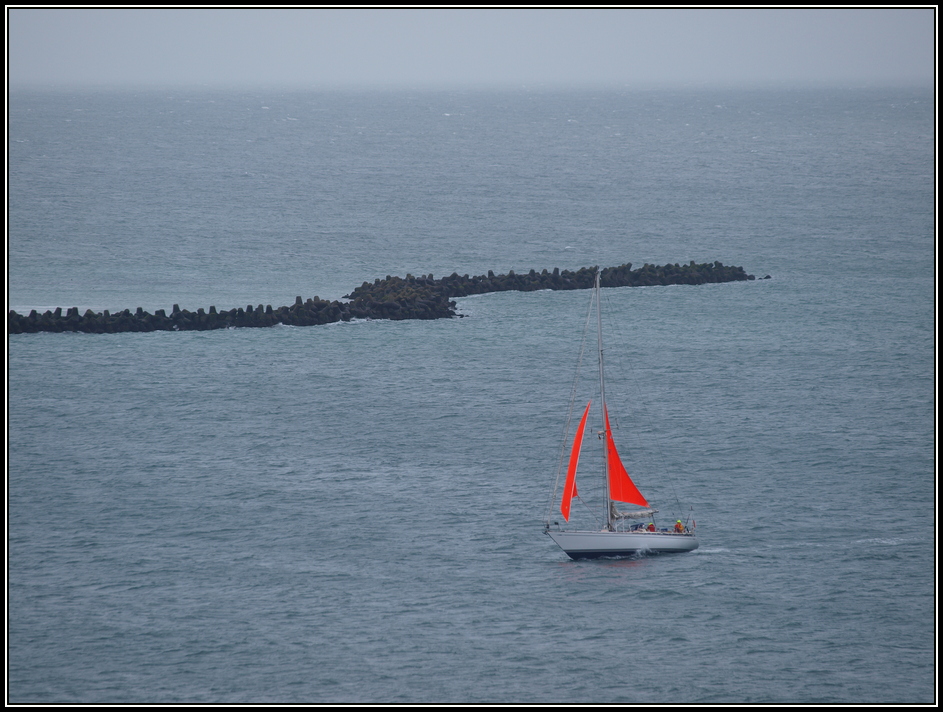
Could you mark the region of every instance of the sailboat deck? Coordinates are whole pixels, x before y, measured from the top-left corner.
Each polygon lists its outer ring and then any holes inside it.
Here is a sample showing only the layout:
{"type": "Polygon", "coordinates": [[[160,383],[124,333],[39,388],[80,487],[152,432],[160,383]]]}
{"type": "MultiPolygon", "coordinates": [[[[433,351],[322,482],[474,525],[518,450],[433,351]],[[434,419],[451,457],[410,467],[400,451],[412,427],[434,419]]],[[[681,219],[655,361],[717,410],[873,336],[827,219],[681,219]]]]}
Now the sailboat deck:
{"type": "Polygon", "coordinates": [[[698,542],[692,532],[681,533],[672,531],[640,532],[590,531],[558,531],[548,530],[547,533],[572,559],[623,556],[629,556],[641,553],[668,553],[692,551],[698,547],[698,542]]]}

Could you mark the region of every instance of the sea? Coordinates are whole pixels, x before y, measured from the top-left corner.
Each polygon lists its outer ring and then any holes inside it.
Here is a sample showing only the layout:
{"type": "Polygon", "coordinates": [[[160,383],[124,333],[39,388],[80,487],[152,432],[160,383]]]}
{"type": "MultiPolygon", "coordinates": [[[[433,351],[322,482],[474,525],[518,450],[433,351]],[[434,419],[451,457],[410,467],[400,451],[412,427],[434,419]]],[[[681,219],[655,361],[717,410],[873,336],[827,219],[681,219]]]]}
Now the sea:
{"type": "MultiPolygon", "coordinates": [[[[623,461],[663,527],[690,517],[701,546],[692,553],[572,562],[543,532],[560,514],[553,492],[590,291],[503,292],[457,299],[458,318],[429,321],[356,320],[321,326],[114,334],[40,333],[7,337],[7,701],[12,704],[935,704],[937,699],[935,414],[935,98],[932,88],[845,87],[738,89],[338,90],[179,88],[10,90],[8,109],[8,310],[229,309],[293,304],[297,296],[333,300],[376,278],[719,261],[744,268],[755,281],[604,289],[607,400],[623,461]]],[[[591,467],[577,475],[581,495],[591,495],[591,467]]]]}

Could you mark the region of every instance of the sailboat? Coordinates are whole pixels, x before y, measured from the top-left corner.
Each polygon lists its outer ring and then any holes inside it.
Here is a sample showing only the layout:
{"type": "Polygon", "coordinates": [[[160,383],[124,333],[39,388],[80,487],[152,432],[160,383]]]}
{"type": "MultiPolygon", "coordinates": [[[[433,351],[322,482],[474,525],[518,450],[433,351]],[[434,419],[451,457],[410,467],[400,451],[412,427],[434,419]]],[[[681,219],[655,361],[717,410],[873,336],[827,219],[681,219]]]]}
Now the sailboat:
{"type": "MultiPolygon", "coordinates": [[[[601,303],[600,298],[600,270],[596,271],[593,294],[596,316],[600,406],[602,417],[602,429],[598,434],[603,447],[605,493],[604,512],[596,518],[598,528],[591,530],[574,530],[563,528],[548,515],[544,530],[571,559],[632,556],[642,553],[666,553],[691,551],[698,548],[693,519],[684,522],[677,520],[668,528],[656,527],[654,515],[659,511],[652,507],[632,480],[622,462],[614,441],[606,401],[603,355],[601,303]],[[616,503],[626,503],[642,508],[620,512],[616,503]]],[[[592,405],[590,400],[583,412],[570,451],[559,508],[559,512],[565,522],[569,522],[573,499],[579,499],[576,477],[585,430],[592,405]]],[[[557,482],[562,472],[563,456],[557,482]]],[[[551,502],[556,503],[556,492],[551,502]]]]}

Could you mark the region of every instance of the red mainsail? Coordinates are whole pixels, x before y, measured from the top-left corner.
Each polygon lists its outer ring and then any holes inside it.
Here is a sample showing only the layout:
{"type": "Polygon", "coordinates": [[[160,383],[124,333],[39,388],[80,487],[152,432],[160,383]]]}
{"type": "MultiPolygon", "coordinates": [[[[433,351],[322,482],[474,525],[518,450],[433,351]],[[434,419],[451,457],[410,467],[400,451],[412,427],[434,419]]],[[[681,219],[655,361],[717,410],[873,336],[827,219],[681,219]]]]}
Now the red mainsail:
{"type": "Polygon", "coordinates": [[[650,505],[632,481],[622,463],[611,435],[611,429],[609,421],[608,410],[605,408],[605,421],[607,448],[608,464],[609,495],[612,500],[629,503],[645,507],[650,505]]]}

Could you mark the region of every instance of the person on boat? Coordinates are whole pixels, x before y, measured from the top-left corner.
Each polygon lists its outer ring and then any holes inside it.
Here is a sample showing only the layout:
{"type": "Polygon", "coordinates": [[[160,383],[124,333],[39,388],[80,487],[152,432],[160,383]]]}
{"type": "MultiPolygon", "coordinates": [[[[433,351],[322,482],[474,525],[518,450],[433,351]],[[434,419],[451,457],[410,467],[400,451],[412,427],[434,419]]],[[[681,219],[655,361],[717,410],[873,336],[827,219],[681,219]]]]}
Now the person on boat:
{"type": "Polygon", "coordinates": [[[652,522],[648,524],[647,530],[650,532],[655,532],[656,528],[653,522],[652,522]]]}
{"type": "Polygon", "coordinates": [[[681,520],[677,520],[673,530],[677,533],[683,533],[685,529],[684,525],[682,524],[681,520]]]}

